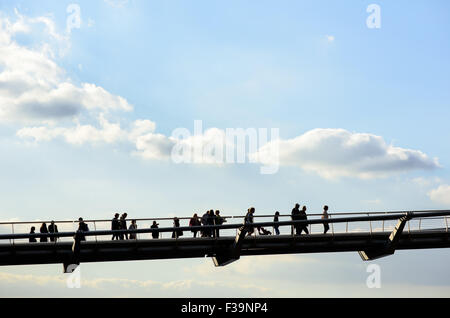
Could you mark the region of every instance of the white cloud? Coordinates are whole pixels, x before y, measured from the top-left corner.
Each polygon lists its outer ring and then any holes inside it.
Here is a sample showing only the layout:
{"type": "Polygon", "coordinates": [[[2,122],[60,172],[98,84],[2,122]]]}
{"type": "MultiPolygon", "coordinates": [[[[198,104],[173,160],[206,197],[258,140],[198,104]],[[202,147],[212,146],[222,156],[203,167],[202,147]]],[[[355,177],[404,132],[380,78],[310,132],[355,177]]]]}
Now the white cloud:
{"type": "Polygon", "coordinates": [[[129,137],[131,141],[136,142],[139,137],[144,135],[153,133],[154,132],[156,128],[156,124],[153,122],[149,120],[137,120],[132,124],[132,128],[129,137]]]}
{"type": "Polygon", "coordinates": [[[335,38],[333,35],[326,35],[326,37],[327,41],[331,43],[332,42],[334,42],[335,38]]]}
{"type": "Polygon", "coordinates": [[[225,147],[230,144],[226,139],[226,135],[223,130],[216,128],[211,128],[199,135],[191,135],[185,129],[181,129],[186,133],[182,136],[175,133],[174,136],[168,137],[164,135],[151,133],[139,135],[135,140],[137,150],[134,154],[146,159],[173,159],[178,155],[184,159],[179,162],[201,164],[213,164],[222,165],[225,161],[225,147]],[[173,158],[172,152],[175,153],[173,158]]]}
{"type": "Polygon", "coordinates": [[[440,167],[437,158],[431,159],[421,151],[402,148],[387,144],[382,137],[365,133],[354,133],[341,129],[315,129],[292,139],[273,141],[260,148],[258,152],[251,155],[259,162],[265,164],[272,164],[269,154],[274,153],[274,147],[279,147],[279,165],[298,166],[307,171],[314,172],[325,178],[332,179],[343,177],[355,177],[363,179],[386,177],[396,173],[414,170],[430,170],[440,167]]]}
{"type": "Polygon", "coordinates": [[[106,114],[113,111],[131,111],[132,107],[124,98],[112,94],[103,88],[91,83],[82,83],[78,85],[70,80],[63,69],[59,67],[55,61],[52,46],[47,42],[39,48],[21,45],[14,40],[16,33],[29,33],[35,24],[45,24],[44,32],[51,37],[64,42],[67,37],[57,34],[54,22],[48,17],[28,18],[18,14],[17,22],[12,23],[6,18],[0,17],[0,63],[0,121],[6,121],[14,123],[47,123],[51,121],[56,122],[66,119],[73,119],[78,117],[83,113],[93,114],[97,116],[101,112],[106,114]]]}
{"type": "Polygon", "coordinates": [[[6,289],[0,290],[0,295],[4,297],[16,297],[25,293],[30,297],[72,297],[75,295],[83,295],[83,297],[154,297],[158,298],[175,297],[185,297],[188,295],[198,297],[209,297],[212,295],[225,295],[238,294],[244,297],[248,297],[262,294],[268,297],[273,294],[270,288],[253,284],[242,284],[239,282],[228,282],[205,279],[195,279],[177,280],[166,282],[161,282],[149,280],[142,280],[119,278],[96,278],[92,279],[84,278],[83,273],[83,269],[81,269],[81,289],[71,289],[67,288],[67,281],[68,275],[25,275],[0,272],[0,284],[4,287],[8,286],[9,293],[5,293],[6,289]]]}
{"type": "Polygon", "coordinates": [[[151,133],[136,137],[136,148],[137,150],[134,154],[139,156],[145,159],[152,160],[162,160],[170,158],[172,149],[175,144],[175,141],[162,134],[156,134],[151,133]]]}
{"type": "Polygon", "coordinates": [[[448,205],[450,205],[450,185],[444,184],[439,186],[439,187],[428,192],[428,195],[432,201],[443,204],[448,205]]]}
{"type": "Polygon", "coordinates": [[[72,144],[81,145],[87,143],[112,143],[127,139],[127,133],[121,129],[120,125],[116,123],[110,123],[100,114],[99,122],[101,127],[97,128],[91,125],[82,125],[78,124],[77,126],[68,128],[62,127],[51,128],[46,126],[34,127],[26,127],[21,129],[17,132],[17,136],[24,138],[32,138],[35,142],[48,141],[60,137],[62,137],[67,143],[72,144]]]}
{"type": "MultiPolygon", "coordinates": [[[[205,164],[224,164],[225,149],[233,147],[227,143],[224,130],[213,128],[207,130],[202,135],[179,138],[155,133],[156,124],[149,120],[138,120],[131,124],[129,128],[122,128],[120,124],[111,122],[108,118],[114,113],[132,111],[132,107],[125,98],[112,94],[105,89],[92,83],[74,84],[62,68],[56,63],[50,43],[39,48],[32,48],[21,45],[14,40],[16,33],[29,33],[36,23],[45,25],[44,33],[59,41],[65,41],[66,37],[58,34],[53,20],[48,17],[28,18],[18,14],[15,22],[0,17],[0,109],[0,120],[20,124],[26,123],[34,125],[20,128],[16,134],[21,138],[30,138],[36,142],[50,141],[56,138],[61,138],[70,144],[129,142],[136,146],[134,154],[148,160],[170,160],[174,145],[190,150],[190,162],[205,164]],[[196,153],[197,146],[204,150],[196,153]]],[[[349,177],[366,178],[386,177],[394,173],[420,169],[433,169],[439,167],[438,159],[431,159],[423,152],[388,145],[380,136],[361,133],[352,133],[342,129],[315,129],[293,139],[272,141],[261,147],[256,153],[252,150],[248,157],[249,161],[271,166],[276,165],[293,165],[327,178],[349,177]],[[279,156],[273,156],[275,147],[279,147],[279,156]]]]}

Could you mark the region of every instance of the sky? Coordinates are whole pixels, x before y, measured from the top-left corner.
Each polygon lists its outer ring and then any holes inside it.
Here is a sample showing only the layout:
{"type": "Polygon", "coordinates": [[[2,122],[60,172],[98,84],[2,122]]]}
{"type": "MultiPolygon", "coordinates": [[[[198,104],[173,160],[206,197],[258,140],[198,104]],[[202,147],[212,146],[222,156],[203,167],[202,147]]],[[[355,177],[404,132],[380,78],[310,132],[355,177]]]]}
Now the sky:
{"type": "MultiPolygon", "coordinates": [[[[0,1],[0,221],[95,219],[111,219],[115,211],[126,211],[130,218],[188,216],[210,209],[220,209],[223,215],[242,215],[252,205],[258,214],[289,213],[296,202],[308,206],[308,213],[321,213],[323,204],[330,205],[330,213],[346,212],[448,209],[450,205],[450,156],[448,119],[450,115],[450,42],[449,1],[360,1],[356,2],[316,1],[142,1],[136,0],[52,1],[0,1]],[[257,145],[245,148],[244,162],[218,160],[217,151],[224,150],[227,130],[242,128],[257,132],[257,145]],[[188,152],[190,161],[176,162],[172,149],[192,150],[199,145],[214,152],[188,152]],[[367,9],[375,3],[379,13],[367,9]],[[269,173],[263,173],[265,167],[276,167],[269,173]],[[201,134],[194,134],[200,121],[201,134]]],[[[61,265],[0,267],[0,296],[186,297],[310,297],[450,296],[450,280],[444,271],[450,256],[447,250],[399,251],[393,256],[374,262],[381,267],[382,288],[367,288],[367,266],[356,253],[249,257],[224,268],[215,268],[209,259],[150,261],[92,264],[81,265],[83,287],[79,290],[67,289],[61,265]]],[[[239,150],[235,143],[230,149],[239,150]]]]}

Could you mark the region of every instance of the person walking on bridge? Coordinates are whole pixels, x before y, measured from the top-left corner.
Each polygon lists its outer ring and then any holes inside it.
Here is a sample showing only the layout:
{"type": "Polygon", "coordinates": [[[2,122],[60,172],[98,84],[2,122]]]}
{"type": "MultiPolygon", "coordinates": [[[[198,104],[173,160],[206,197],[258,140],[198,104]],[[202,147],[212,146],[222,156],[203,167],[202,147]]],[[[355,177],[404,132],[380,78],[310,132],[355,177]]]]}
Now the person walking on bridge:
{"type": "MultiPolygon", "coordinates": [[[[192,218],[191,218],[189,222],[189,226],[194,227],[201,226],[201,223],[199,219],[197,214],[195,213],[192,218]]],[[[193,232],[193,236],[195,239],[198,231],[198,229],[194,229],[196,230],[191,230],[192,234],[193,232]]]]}
{"type": "MultiPolygon", "coordinates": [[[[127,213],[123,213],[121,217],[120,218],[120,222],[119,220],[120,225],[120,229],[123,230],[127,230],[126,217],[127,219],[127,213]]],[[[128,240],[128,234],[126,233],[122,233],[124,234],[120,234],[120,239],[123,240],[125,239],[128,240]]]]}
{"type": "MultiPolygon", "coordinates": [[[[48,229],[46,223],[42,223],[41,227],[40,228],[40,233],[46,234],[48,233],[48,229]]],[[[41,237],[40,238],[40,242],[48,242],[47,236],[43,236],[41,237]]]]}
{"type": "MultiPolygon", "coordinates": [[[[83,218],[80,217],[79,220],[79,226],[78,231],[81,232],[88,232],[89,230],[88,225],[84,222],[83,218]]],[[[86,239],[85,235],[82,234],[78,237],[80,237],[80,241],[86,241],[86,239]]]]}
{"type": "MultiPolygon", "coordinates": [[[[209,211],[206,211],[205,214],[202,215],[201,222],[202,226],[206,226],[208,225],[209,211]]],[[[202,232],[202,237],[209,237],[210,235],[210,230],[208,229],[203,229],[202,232]]]]}
{"type": "MultiPolygon", "coordinates": [[[[213,226],[216,225],[216,218],[214,214],[214,210],[209,210],[207,221],[207,225],[209,226],[213,226]]],[[[215,229],[209,229],[208,232],[209,236],[212,237],[216,237],[216,233],[215,229]]]]}
{"type": "Polygon", "coordinates": [[[180,227],[180,222],[178,218],[176,217],[174,217],[174,222],[173,224],[175,229],[174,230],[172,234],[172,238],[177,238],[183,235],[183,231],[178,229],[176,229],[180,227]]]}
{"type": "MultiPolygon", "coordinates": [[[[273,222],[276,223],[280,222],[279,221],[280,212],[278,211],[276,211],[273,222]]],[[[280,235],[279,227],[278,225],[274,225],[274,228],[273,226],[276,235],[280,235]]]]}
{"type": "MultiPolygon", "coordinates": [[[[36,243],[37,241],[35,237],[30,237],[29,240],[30,243],[36,243]]],[[[30,230],[30,234],[36,234],[35,232],[35,228],[33,225],[30,230]]]]}
{"type": "Polygon", "coordinates": [[[324,224],[324,233],[325,235],[328,231],[330,227],[328,222],[326,222],[324,221],[329,219],[328,210],[329,209],[327,205],[326,204],[323,208],[322,220],[324,220],[323,226],[324,224]]]}
{"type": "MultiPolygon", "coordinates": [[[[302,219],[300,209],[299,211],[300,205],[297,203],[293,209],[291,213],[291,217],[292,221],[298,221],[302,219]]],[[[293,227],[294,230],[295,228],[295,235],[301,235],[302,225],[298,224],[294,224],[293,227]]]]}
{"type": "MultiPolygon", "coordinates": [[[[301,220],[307,221],[307,217],[306,213],[307,207],[305,206],[303,206],[301,212],[300,210],[301,216],[301,220]]],[[[307,235],[308,233],[309,235],[308,224],[304,223],[306,224],[301,225],[300,233],[299,236],[301,233],[303,229],[307,235]]]]}
{"type": "MultiPolygon", "coordinates": [[[[129,230],[137,230],[137,227],[136,220],[132,220],[130,226],[129,225],[129,230]]],[[[137,238],[137,234],[135,233],[130,233],[129,235],[129,239],[132,240],[134,239],[135,241],[137,238]]]]}
{"type": "MultiPolygon", "coordinates": [[[[220,217],[220,212],[221,211],[217,210],[215,212],[215,224],[217,225],[221,225],[226,222],[227,222],[227,220],[221,216],[220,217]]],[[[216,236],[217,238],[220,236],[220,232],[219,234],[220,229],[215,229],[216,236]]]]}
{"type": "Polygon", "coordinates": [[[158,239],[159,237],[159,231],[155,230],[158,229],[158,225],[160,225],[155,221],[153,221],[153,225],[152,223],[151,229],[155,229],[154,230],[152,233],[152,238],[154,239],[158,239]]]}
{"type": "MultiPolygon", "coordinates": [[[[48,227],[48,232],[51,233],[58,233],[58,229],[57,226],[54,221],[51,221],[51,223],[48,227]]],[[[51,236],[50,239],[51,242],[55,242],[57,241],[57,237],[55,236],[51,236]]]]}
{"type": "Polygon", "coordinates": [[[247,228],[247,235],[249,236],[253,234],[255,229],[253,225],[254,221],[254,215],[255,209],[256,208],[253,207],[249,208],[244,220],[244,222],[247,228]]]}
{"type": "MultiPolygon", "coordinates": [[[[120,223],[119,218],[120,214],[118,213],[117,212],[112,220],[111,225],[111,230],[113,231],[120,230],[120,223]]],[[[112,240],[117,239],[115,240],[119,240],[120,236],[119,234],[113,234],[112,239],[112,240]]]]}

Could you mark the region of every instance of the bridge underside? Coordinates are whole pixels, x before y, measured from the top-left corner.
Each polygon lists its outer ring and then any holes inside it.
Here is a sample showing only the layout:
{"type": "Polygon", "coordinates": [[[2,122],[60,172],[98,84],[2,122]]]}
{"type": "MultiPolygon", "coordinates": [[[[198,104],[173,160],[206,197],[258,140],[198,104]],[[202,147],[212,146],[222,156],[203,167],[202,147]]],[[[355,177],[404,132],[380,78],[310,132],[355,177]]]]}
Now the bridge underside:
{"type": "MultiPolygon", "coordinates": [[[[94,241],[82,242],[79,257],[79,262],[100,262],[188,258],[219,257],[230,252],[235,241],[235,237],[214,238],[195,238],[142,240],[114,241],[94,241]]],[[[247,237],[243,241],[239,256],[316,253],[344,252],[373,251],[383,250],[391,233],[386,231],[385,233],[358,233],[327,235],[303,235],[298,237],[286,236],[267,236],[247,237]]],[[[38,243],[0,244],[0,266],[15,265],[50,264],[70,264],[73,255],[71,242],[59,242],[57,243],[38,243]]],[[[450,247],[448,233],[444,230],[402,233],[396,246],[396,250],[415,249],[444,248],[450,247]]]]}

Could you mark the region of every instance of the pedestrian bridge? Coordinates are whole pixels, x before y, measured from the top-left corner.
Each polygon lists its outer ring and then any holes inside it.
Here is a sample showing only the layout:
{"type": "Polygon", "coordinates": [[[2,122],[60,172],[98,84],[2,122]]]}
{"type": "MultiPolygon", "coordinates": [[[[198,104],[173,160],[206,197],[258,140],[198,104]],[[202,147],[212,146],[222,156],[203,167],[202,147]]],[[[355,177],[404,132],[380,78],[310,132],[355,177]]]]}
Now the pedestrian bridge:
{"type": "MultiPolygon", "coordinates": [[[[38,230],[42,221],[20,222],[0,222],[0,266],[43,264],[63,264],[65,271],[73,271],[79,263],[163,259],[212,257],[215,266],[223,266],[237,260],[242,256],[313,253],[348,252],[358,252],[362,259],[366,261],[394,254],[396,250],[443,248],[449,248],[448,221],[450,210],[431,210],[424,211],[369,212],[329,214],[328,222],[331,230],[323,235],[323,221],[320,214],[310,214],[307,221],[291,221],[289,215],[281,215],[277,223],[273,223],[273,215],[255,215],[255,223],[248,225],[243,224],[243,216],[224,216],[227,221],[224,225],[194,227],[182,226],[176,229],[183,231],[183,237],[171,238],[174,228],[170,226],[171,218],[137,219],[138,229],[113,231],[106,229],[111,226],[111,220],[85,220],[91,231],[85,232],[76,231],[78,221],[55,221],[59,228],[60,233],[50,234],[28,234],[30,226],[34,225],[38,230]],[[220,230],[220,237],[192,237],[191,230],[209,229],[220,230]],[[169,224],[158,229],[159,239],[152,239],[153,230],[146,222],[154,221],[169,224]],[[111,241],[112,234],[136,233],[137,239],[111,241]],[[307,225],[310,234],[294,235],[293,227],[298,224],[307,225]],[[259,235],[257,230],[251,235],[246,235],[250,226],[255,228],[262,227],[271,231],[272,235],[259,235]],[[57,241],[42,243],[28,243],[31,236],[38,240],[42,237],[58,237],[57,241]],[[273,226],[279,226],[281,235],[274,235],[273,226]],[[82,236],[86,237],[86,241],[81,240],[82,236]]],[[[190,218],[178,218],[187,223],[190,218]]]]}

